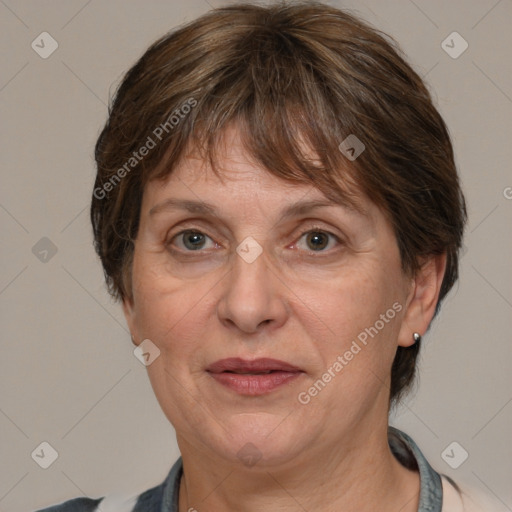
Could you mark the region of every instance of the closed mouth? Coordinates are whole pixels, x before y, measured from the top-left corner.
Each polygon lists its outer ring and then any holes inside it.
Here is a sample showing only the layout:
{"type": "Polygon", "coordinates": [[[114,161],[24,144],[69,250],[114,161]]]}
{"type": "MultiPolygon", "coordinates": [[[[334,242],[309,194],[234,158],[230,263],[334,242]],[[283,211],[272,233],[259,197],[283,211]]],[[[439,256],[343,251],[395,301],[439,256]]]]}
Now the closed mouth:
{"type": "Polygon", "coordinates": [[[265,375],[278,372],[298,373],[303,371],[301,369],[287,362],[269,358],[260,358],[253,360],[247,360],[239,358],[226,358],[215,362],[206,369],[211,373],[228,373],[246,375],[265,375]]]}

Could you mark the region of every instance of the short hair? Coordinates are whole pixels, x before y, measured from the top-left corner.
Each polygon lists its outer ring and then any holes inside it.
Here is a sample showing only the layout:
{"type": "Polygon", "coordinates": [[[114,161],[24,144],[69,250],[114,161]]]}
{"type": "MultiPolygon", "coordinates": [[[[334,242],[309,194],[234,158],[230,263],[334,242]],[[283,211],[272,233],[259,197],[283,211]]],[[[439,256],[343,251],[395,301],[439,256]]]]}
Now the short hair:
{"type": "MultiPolygon", "coordinates": [[[[124,77],[109,108],[109,117],[95,145],[97,172],[91,208],[95,247],[102,263],[108,288],[116,299],[132,298],[131,269],[144,187],[150,180],[167,178],[190,146],[210,161],[214,172],[220,138],[229,124],[237,122],[246,151],[270,173],[285,180],[314,185],[330,199],[357,203],[357,192],[363,191],[386,215],[394,230],[404,272],[414,275],[428,256],[447,254],[447,264],[436,309],[458,278],[458,258],[466,217],[465,199],[460,187],[449,132],[422,79],[406,61],[395,41],[350,13],[318,2],[284,2],[268,6],[243,3],[215,9],[154,42],[124,77]],[[356,140],[359,155],[342,150],[356,140]]],[[[390,401],[397,401],[413,381],[419,345],[398,348],[392,367],[390,401]]]]}

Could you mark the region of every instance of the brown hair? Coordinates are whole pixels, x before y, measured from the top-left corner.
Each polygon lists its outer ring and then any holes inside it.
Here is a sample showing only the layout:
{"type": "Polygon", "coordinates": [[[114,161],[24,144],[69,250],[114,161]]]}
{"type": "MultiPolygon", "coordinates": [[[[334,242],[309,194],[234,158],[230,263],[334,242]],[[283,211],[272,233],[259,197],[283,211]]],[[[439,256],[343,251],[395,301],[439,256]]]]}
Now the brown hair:
{"type": "MultiPolygon", "coordinates": [[[[226,125],[235,121],[240,126],[247,151],[269,172],[281,178],[318,187],[326,196],[356,202],[356,190],[362,190],[388,217],[395,231],[404,271],[414,275],[424,257],[447,253],[447,266],[436,310],[458,277],[458,257],[466,216],[464,197],[460,189],[449,133],[420,76],[406,63],[394,41],[347,12],[316,2],[299,2],[264,7],[247,3],[216,9],[157,40],[124,76],[109,110],[109,117],[94,149],[98,169],[92,201],[91,214],[96,250],[101,259],[110,293],[118,299],[131,298],[131,266],[143,191],[148,180],[168,177],[188,147],[199,148],[215,167],[215,152],[226,125]],[[355,135],[366,147],[356,160],[338,147],[349,135],[355,135]],[[315,151],[315,161],[306,153],[309,147],[315,151]]],[[[419,345],[398,348],[392,369],[391,399],[395,401],[412,382],[419,345]]]]}

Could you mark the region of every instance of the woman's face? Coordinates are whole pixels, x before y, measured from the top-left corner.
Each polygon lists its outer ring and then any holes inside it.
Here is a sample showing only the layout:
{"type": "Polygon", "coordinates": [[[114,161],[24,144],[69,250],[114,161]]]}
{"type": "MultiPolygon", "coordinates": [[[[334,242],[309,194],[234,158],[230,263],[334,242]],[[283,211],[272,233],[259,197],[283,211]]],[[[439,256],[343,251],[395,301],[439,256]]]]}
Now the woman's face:
{"type": "Polygon", "coordinates": [[[132,271],[133,300],[124,302],[124,310],[136,344],[149,339],[161,353],[147,368],[151,383],[162,409],[175,428],[182,453],[191,450],[232,461],[255,461],[268,467],[295,463],[312,455],[312,451],[330,453],[333,445],[364,438],[387,418],[391,366],[398,344],[411,345],[413,331],[425,329],[428,324],[412,325],[415,281],[403,274],[395,236],[383,213],[365,197],[360,197],[365,214],[339,204],[313,207],[312,201],[329,202],[314,186],[285,183],[246,158],[234,128],[226,139],[230,141],[220,160],[223,182],[200,160],[186,157],[165,182],[150,181],[144,193],[132,271]],[[275,361],[250,363],[262,358],[275,361]]]}

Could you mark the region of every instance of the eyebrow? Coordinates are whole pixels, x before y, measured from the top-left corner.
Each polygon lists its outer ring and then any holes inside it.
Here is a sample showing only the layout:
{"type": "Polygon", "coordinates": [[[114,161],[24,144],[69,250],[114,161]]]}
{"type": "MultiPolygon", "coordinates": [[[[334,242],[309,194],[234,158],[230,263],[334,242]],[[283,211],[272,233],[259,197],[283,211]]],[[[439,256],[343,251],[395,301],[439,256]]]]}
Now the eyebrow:
{"type": "MultiPolygon", "coordinates": [[[[204,201],[170,198],[150,208],[149,216],[165,211],[180,210],[184,210],[191,213],[215,216],[217,215],[217,210],[215,206],[204,201]]],[[[367,214],[363,208],[346,202],[337,202],[329,200],[310,200],[308,201],[299,201],[286,207],[281,212],[281,218],[284,219],[308,213],[314,209],[326,207],[341,207],[360,214],[366,216],[367,214]]]]}

